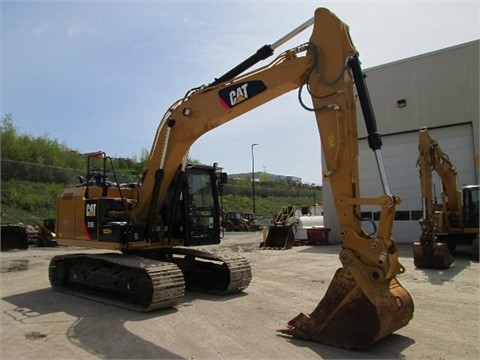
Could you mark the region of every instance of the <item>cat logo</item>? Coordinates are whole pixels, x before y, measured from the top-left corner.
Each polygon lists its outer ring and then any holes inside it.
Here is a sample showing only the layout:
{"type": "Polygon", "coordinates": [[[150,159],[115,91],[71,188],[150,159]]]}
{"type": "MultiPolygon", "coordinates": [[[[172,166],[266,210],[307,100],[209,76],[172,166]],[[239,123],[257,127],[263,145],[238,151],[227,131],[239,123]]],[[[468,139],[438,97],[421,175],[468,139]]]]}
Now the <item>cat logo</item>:
{"type": "Polygon", "coordinates": [[[248,98],[248,83],[246,83],[242,85],[231,91],[230,91],[229,95],[230,105],[233,106],[236,104],[241,102],[248,98]]]}
{"type": "Polygon", "coordinates": [[[253,97],[266,90],[266,86],[263,82],[258,80],[240,83],[230,86],[219,91],[219,100],[221,104],[225,109],[229,109],[253,97]]]}
{"type": "Polygon", "coordinates": [[[86,217],[95,217],[96,215],[96,205],[98,204],[86,204],[86,217]]]}

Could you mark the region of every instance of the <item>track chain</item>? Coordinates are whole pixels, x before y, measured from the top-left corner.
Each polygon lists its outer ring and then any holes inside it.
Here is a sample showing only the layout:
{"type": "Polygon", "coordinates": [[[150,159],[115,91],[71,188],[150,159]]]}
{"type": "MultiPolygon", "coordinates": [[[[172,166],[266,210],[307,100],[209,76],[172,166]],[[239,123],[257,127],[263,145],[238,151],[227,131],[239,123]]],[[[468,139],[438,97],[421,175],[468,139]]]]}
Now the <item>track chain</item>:
{"type": "Polygon", "coordinates": [[[240,291],[248,287],[252,278],[252,272],[251,267],[247,259],[242,256],[234,254],[220,254],[193,248],[176,247],[172,250],[174,254],[189,255],[205,260],[218,262],[227,267],[230,275],[230,282],[225,290],[220,292],[216,291],[215,293],[226,294],[240,291]]]}
{"type": "Polygon", "coordinates": [[[145,312],[149,312],[158,309],[174,306],[178,304],[183,300],[185,285],[183,274],[181,270],[174,264],[167,262],[161,262],[137,256],[111,253],[93,255],[87,254],[58,255],[53,258],[50,263],[50,280],[52,287],[56,290],[114,305],[136,311],[145,312]],[[75,260],[73,259],[87,259],[94,266],[103,263],[108,263],[117,266],[125,271],[133,270],[135,272],[141,271],[151,282],[153,290],[151,301],[149,304],[144,304],[134,303],[118,298],[105,297],[94,293],[82,291],[83,288],[77,286],[73,287],[64,286],[62,282],[56,280],[60,277],[55,272],[61,262],[67,263],[75,260]]]}

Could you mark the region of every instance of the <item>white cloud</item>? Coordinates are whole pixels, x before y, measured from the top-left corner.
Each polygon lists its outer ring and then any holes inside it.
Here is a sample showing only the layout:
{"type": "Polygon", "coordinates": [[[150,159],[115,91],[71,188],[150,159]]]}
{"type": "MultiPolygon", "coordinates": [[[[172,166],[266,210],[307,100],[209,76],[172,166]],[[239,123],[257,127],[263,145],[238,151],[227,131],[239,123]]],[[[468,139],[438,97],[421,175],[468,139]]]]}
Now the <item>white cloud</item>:
{"type": "Polygon", "coordinates": [[[144,43],[139,43],[141,44],[136,44],[134,47],[135,50],[142,50],[147,48],[151,45],[144,43]]]}
{"type": "Polygon", "coordinates": [[[44,23],[34,26],[31,32],[35,37],[38,37],[42,35],[48,31],[51,27],[49,23],[44,23]]]}
{"type": "Polygon", "coordinates": [[[69,39],[73,39],[77,38],[82,35],[92,33],[93,31],[89,26],[84,23],[78,23],[76,24],[72,24],[68,25],[66,30],[66,34],[69,39]]]}

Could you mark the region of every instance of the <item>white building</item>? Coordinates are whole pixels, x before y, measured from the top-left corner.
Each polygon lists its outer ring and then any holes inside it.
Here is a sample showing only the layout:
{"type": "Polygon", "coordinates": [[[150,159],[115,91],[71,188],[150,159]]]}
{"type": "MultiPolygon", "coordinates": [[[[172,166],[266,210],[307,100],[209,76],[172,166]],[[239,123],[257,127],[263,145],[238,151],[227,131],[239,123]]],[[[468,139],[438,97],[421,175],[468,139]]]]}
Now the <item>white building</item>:
{"type": "MultiPolygon", "coordinates": [[[[471,42],[364,70],[367,76],[366,80],[375,114],[378,129],[383,141],[382,153],[391,193],[401,196],[402,202],[398,208],[393,233],[394,239],[399,243],[410,243],[421,234],[418,220],[421,216],[420,177],[416,166],[418,155],[418,130],[426,125],[432,138],[438,140],[440,146],[457,168],[459,186],[479,183],[478,171],[480,163],[479,140],[479,48],[480,40],[471,42]]],[[[366,131],[359,103],[357,109],[359,144],[359,164],[361,197],[377,197],[383,194],[374,156],[367,143],[366,131]]],[[[331,227],[330,239],[333,242],[340,242],[335,210],[328,180],[324,180],[324,211],[325,227],[331,227]]],[[[362,213],[371,214],[376,219],[379,209],[363,206],[362,213]]],[[[434,175],[436,194],[440,200],[441,181],[434,175]]]]}

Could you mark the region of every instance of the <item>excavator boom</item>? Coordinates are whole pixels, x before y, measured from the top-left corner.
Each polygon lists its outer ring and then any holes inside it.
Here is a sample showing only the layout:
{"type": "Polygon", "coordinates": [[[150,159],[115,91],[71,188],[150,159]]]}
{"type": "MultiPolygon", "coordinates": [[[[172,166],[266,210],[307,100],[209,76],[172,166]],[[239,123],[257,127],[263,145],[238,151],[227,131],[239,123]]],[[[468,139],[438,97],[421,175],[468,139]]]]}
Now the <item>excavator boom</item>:
{"type": "MultiPolygon", "coordinates": [[[[224,82],[215,82],[209,86],[198,88],[171,106],[159,127],[145,177],[146,189],[160,186],[158,204],[162,204],[163,183],[154,183],[156,166],[165,169],[163,180],[167,185],[170,181],[171,171],[165,170],[177,165],[195,140],[207,132],[291,90],[298,89],[301,106],[315,114],[327,167],[325,179],[330,181],[340,225],[343,248],[340,258],[344,268],[335,275],[326,298],[309,317],[296,318],[281,332],[346,348],[367,346],[408,323],[413,315],[413,302],[407,291],[398,282],[395,276],[405,271],[398,259],[398,250],[392,236],[392,229],[395,211],[400,202],[399,197],[391,194],[382,161],[380,149],[382,145],[357,53],[350,36],[348,26],[326,9],[317,9],[314,18],[314,28],[309,42],[283,52],[268,65],[244,74],[238,74],[234,71],[223,77],[224,82]],[[374,153],[385,194],[373,199],[360,199],[358,167],[358,146],[354,86],[359,98],[368,131],[368,142],[374,153]],[[361,205],[378,205],[381,209],[379,226],[376,238],[367,235],[362,227],[359,214],[361,205]],[[349,327],[351,334],[357,333],[357,337],[340,335],[345,331],[344,318],[359,318],[359,314],[369,306],[371,312],[370,321],[359,320],[349,327]],[[351,288],[357,296],[339,297],[339,288],[351,288]],[[305,89],[311,97],[313,108],[306,106],[302,98],[305,89]],[[330,314],[326,323],[322,313],[330,314]]],[[[142,193],[136,213],[137,218],[147,217],[150,194],[142,193]]]]}

